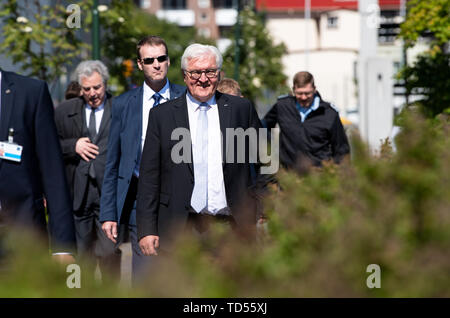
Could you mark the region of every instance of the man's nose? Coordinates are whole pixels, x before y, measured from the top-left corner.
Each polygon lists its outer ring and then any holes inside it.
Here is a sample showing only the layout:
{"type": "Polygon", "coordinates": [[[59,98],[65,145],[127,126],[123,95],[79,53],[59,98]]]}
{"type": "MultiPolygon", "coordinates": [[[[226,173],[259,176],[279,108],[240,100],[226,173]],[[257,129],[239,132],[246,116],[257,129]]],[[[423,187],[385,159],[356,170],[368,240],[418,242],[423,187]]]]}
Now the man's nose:
{"type": "Polygon", "coordinates": [[[209,80],[209,78],[207,77],[205,72],[202,72],[200,77],[199,80],[203,82],[205,82],[209,80]]]}

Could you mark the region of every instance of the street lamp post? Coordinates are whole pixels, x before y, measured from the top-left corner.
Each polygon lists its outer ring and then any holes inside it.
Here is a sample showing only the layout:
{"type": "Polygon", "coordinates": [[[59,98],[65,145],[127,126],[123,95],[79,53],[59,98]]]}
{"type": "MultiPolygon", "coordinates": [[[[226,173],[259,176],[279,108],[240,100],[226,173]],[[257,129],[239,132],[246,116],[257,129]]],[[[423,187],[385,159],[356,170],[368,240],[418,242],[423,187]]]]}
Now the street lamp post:
{"type": "Polygon", "coordinates": [[[99,34],[99,19],[98,4],[98,0],[94,0],[93,8],[92,12],[93,16],[92,23],[92,56],[94,60],[98,60],[100,59],[100,55],[99,34]]]}
{"type": "Polygon", "coordinates": [[[240,38],[240,9],[239,0],[233,0],[233,4],[234,8],[237,10],[237,15],[235,27],[235,50],[234,65],[235,63],[234,72],[234,79],[239,82],[239,74],[240,54],[240,44],[239,46],[240,38]]]}

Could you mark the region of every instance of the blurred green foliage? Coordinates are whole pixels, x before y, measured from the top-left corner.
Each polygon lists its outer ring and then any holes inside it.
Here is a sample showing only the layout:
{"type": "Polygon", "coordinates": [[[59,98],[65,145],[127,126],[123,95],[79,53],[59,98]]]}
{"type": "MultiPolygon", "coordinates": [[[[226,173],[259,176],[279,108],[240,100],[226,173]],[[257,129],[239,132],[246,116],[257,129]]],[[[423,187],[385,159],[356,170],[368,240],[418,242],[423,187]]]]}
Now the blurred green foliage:
{"type": "Polygon", "coordinates": [[[406,111],[402,117],[402,131],[396,138],[397,152],[393,152],[388,141],[384,143],[379,154],[373,155],[357,136],[352,137],[352,160],[339,165],[329,164],[302,175],[280,170],[278,177],[282,190],[273,189],[265,201],[265,211],[269,218],[267,234],[260,233],[259,241],[252,244],[245,242],[218,223],[214,229],[210,241],[201,243],[191,237],[180,237],[173,254],[161,254],[138,289],[100,287],[91,279],[82,280],[82,289],[68,290],[64,282],[69,274],[48,260],[46,253],[38,250],[35,242],[28,243],[22,238],[9,241],[18,249],[17,256],[9,259],[8,272],[0,271],[0,296],[7,297],[142,297],[427,297],[450,297],[450,259],[447,254],[450,249],[450,158],[449,119],[444,116],[434,120],[426,120],[416,113],[406,111]],[[381,288],[369,289],[365,283],[370,274],[366,270],[369,264],[378,264],[381,269],[381,288]]]}
{"type": "MultiPolygon", "coordinates": [[[[0,52],[11,58],[13,63],[20,65],[27,75],[37,77],[50,83],[59,79],[61,75],[67,74],[72,64],[80,60],[90,59],[92,43],[91,33],[93,0],[75,2],[79,7],[79,11],[67,11],[68,6],[74,1],[65,0],[55,1],[51,6],[45,0],[29,1],[6,0],[0,4],[0,18],[3,22],[2,32],[3,40],[0,44],[0,52]],[[79,13],[80,27],[68,27],[67,20],[74,23],[75,18],[68,18],[73,13],[79,13]]],[[[136,46],[139,40],[148,35],[159,35],[167,42],[171,63],[168,76],[173,83],[184,84],[180,69],[181,57],[184,49],[193,42],[213,43],[197,35],[195,28],[191,27],[182,27],[158,18],[138,8],[133,0],[110,0],[107,5],[99,6],[101,60],[108,66],[111,77],[109,82],[110,88],[115,87],[114,94],[119,94],[136,85],[142,85],[144,78],[136,63],[136,46]],[[133,68],[131,74],[127,74],[124,61],[131,60],[133,68]]]]}
{"type": "Polygon", "coordinates": [[[400,38],[405,41],[406,48],[410,48],[415,46],[419,39],[425,39],[429,47],[426,51],[419,55],[417,60],[412,65],[404,67],[399,73],[397,77],[405,80],[405,84],[408,94],[414,93],[418,93],[424,96],[420,101],[414,104],[420,107],[425,115],[429,117],[433,117],[441,113],[445,113],[450,114],[450,4],[450,0],[411,0],[407,2],[407,13],[406,20],[401,25],[401,29],[400,38]]]}
{"type": "Polygon", "coordinates": [[[102,27],[101,42],[102,57],[106,59],[113,81],[118,87],[116,94],[121,93],[129,89],[130,85],[142,85],[144,78],[143,74],[138,68],[136,60],[137,58],[136,46],[139,41],[146,36],[151,35],[157,35],[162,37],[165,41],[168,47],[170,59],[170,65],[168,77],[171,82],[184,85],[183,78],[181,72],[181,57],[186,47],[190,44],[196,42],[211,43],[211,40],[207,40],[197,35],[195,27],[179,27],[178,25],[159,19],[154,15],[147,13],[136,6],[132,0],[112,0],[108,10],[100,13],[100,23],[102,27]],[[126,67],[123,62],[130,59],[133,63],[133,69],[130,76],[125,75],[126,67]]]}
{"type": "MultiPolygon", "coordinates": [[[[77,35],[78,29],[75,27],[71,28],[66,25],[66,21],[71,12],[66,12],[66,8],[60,1],[50,6],[46,1],[28,1],[6,0],[0,4],[0,19],[3,23],[1,31],[3,39],[0,43],[0,52],[11,58],[14,64],[19,64],[23,70],[27,72],[27,75],[37,77],[50,83],[54,81],[67,72],[67,67],[81,54],[82,50],[88,47],[77,35]]],[[[87,12],[89,7],[87,3],[83,2],[80,5],[80,12],[87,12]]]]}
{"type": "MultiPolygon", "coordinates": [[[[284,43],[275,44],[265,25],[263,14],[254,12],[250,7],[245,7],[240,13],[240,38],[238,43],[240,52],[239,59],[239,82],[241,89],[243,95],[254,103],[258,100],[264,99],[267,90],[278,95],[289,91],[287,84],[287,78],[283,71],[282,57],[288,51],[284,43]]],[[[223,67],[226,77],[234,78],[235,72],[235,50],[236,46],[235,35],[235,28],[227,36],[234,41],[227,49],[223,56],[224,60],[223,67]]]]}

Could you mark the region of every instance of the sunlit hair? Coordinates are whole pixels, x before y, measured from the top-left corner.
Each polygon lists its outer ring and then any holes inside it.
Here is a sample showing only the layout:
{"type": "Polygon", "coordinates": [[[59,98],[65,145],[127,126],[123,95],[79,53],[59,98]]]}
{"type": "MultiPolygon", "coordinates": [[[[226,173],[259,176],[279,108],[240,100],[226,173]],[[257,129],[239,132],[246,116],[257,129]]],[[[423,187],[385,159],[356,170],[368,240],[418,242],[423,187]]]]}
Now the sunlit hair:
{"type": "Polygon", "coordinates": [[[206,55],[212,55],[215,57],[216,65],[217,69],[221,69],[223,61],[223,58],[220,52],[215,46],[199,44],[200,43],[195,43],[188,46],[185,50],[181,59],[181,69],[186,71],[189,60],[198,58],[202,57],[206,55]]]}
{"type": "Polygon", "coordinates": [[[314,79],[313,75],[310,73],[306,71],[302,71],[295,74],[293,80],[293,87],[303,87],[309,84],[312,84],[312,87],[315,88],[314,79]]]}
{"type": "Polygon", "coordinates": [[[84,77],[89,77],[95,72],[99,73],[102,78],[103,83],[106,85],[109,78],[109,73],[107,67],[101,61],[97,60],[88,60],[80,63],[75,70],[76,77],[75,77],[79,84],[81,85],[81,79],[84,77]]]}
{"type": "Polygon", "coordinates": [[[239,83],[235,80],[230,78],[225,78],[220,81],[218,85],[217,90],[223,93],[238,96],[242,96],[242,95],[239,83]]]}
{"type": "Polygon", "coordinates": [[[137,52],[137,58],[140,59],[141,59],[140,52],[140,48],[145,45],[154,46],[160,46],[160,45],[164,46],[166,53],[167,57],[169,55],[168,50],[168,48],[166,42],[162,38],[158,36],[151,35],[143,38],[139,41],[136,48],[137,52]]]}

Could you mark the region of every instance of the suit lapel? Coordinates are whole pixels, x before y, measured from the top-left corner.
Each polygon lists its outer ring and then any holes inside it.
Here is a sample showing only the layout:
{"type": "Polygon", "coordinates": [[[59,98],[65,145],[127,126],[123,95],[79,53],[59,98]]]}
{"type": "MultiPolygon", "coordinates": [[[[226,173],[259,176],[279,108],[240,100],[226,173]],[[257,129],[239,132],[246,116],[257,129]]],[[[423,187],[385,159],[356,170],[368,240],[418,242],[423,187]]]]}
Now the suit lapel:
{"type": "MultiPolygon", "coordinates": [[[[173,104],[174,109],[172,113],[173,114],[175,123],[177,128],[184,128],[188,130],[190,130],[189,125],[189,117],[187,108],[186,95],[187,94],[183,94],[180,98],[175,101],[177,102],[173,104]]],[[[192,142],[191,144],[191,160],[190,160],[188,165],[191,173],[193,174],[192,153],[192,142]]]]}
{"type": "Polygon", "coordinates": [[[143,113],[143,86],[140,86],[135,92],[133,96],[130,99],[129,104],[127,108],[127,112],[129,112],[129,119],[126,126],[126,129],[129,130],[129,134],[125,134],[129,137],[128,141],[131,143],[132,147],[131,151],[138,156],[141,152],[142,123],[143,113]]]}
{"type": "Polygon", "coordinates": [[[228,98],[224,95],[217,91],[216,96],[216,102],[218,107],[219,115],[220,127],[222,135],[222,162],[224,167],[226,160],[226,149],[230,149],[227,147],[227,143],[230,142],[227,138],[226,133],[226,128],[231,127],[231,107],[228,103],[228,98]]]}
{"type": "Polygon", "coordinates": [[[94,141],[94,143],[97,143],[101,135],[104,131],[108,125],[111,119],[111,99],[108,95],[108,97],[105,104],[104,111],[102,116],[101,123],[99,129],[99,130],[94,141]]]}
{"type": "Polygon", "coordinates": [[[85,113],[85,106],[84,99],[80,98],[78,100],[73,112],[67,115],[71,117],[77,130],[80,135],[86,136],[87,130],[86,118],[85,113]]]}
{"type": "Polygon", "coordinates": [[[10,78],[8,72],[2,72],[1,87],[1,97],[0,104],[1,102],[0,117],[0,141],[4,141],[8,139],[7,138],[9,128],[10,120],[12,112],[15,92],[16,87],[10,78]]]}

